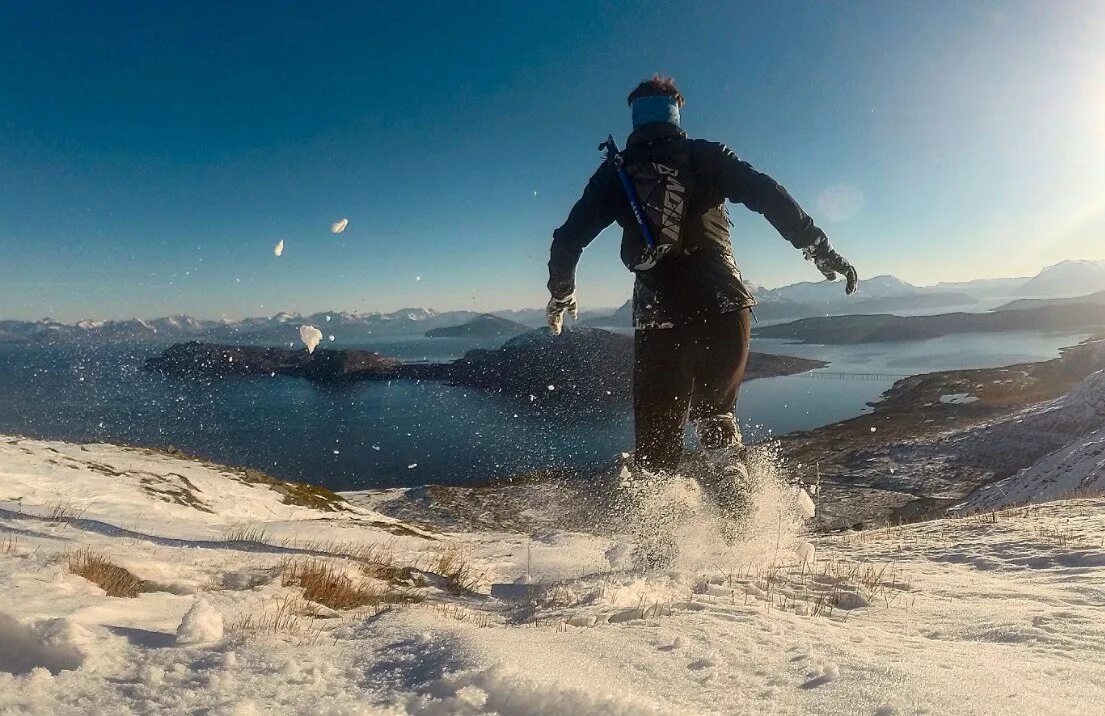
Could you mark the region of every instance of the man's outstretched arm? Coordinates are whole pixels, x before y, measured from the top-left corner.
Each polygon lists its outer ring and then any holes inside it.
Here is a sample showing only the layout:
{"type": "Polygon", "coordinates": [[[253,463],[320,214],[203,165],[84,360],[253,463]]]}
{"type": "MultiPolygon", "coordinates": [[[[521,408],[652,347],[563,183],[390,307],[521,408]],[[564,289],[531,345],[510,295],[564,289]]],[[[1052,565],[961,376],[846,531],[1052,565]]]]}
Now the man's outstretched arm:
{"type": "Polygon", "coordinates": [[[857,271],[830,245],[825,234],[781,185],[769,176],[757,170],[749,163],[740,159],[724,145],[708,143],[707,164],[724,190],[727,199],[735,203],[741,203],[765,217],[781,236],[803,252],[806,259],[811,261],[828,280],[835,280],[838,273],[846,278],[846,293],[854,292],[858,283],[857,271]]]}
{"type": "Polygon", "coordinates": [[[591,178],[583,194],[573,207],[565,223],[553,233],[553,239],[550,252],[548,288],[552,297],[547,308],[547,320],[554,333],[559,334],[565,312],[576,313],[575,286],[576,267],[584,248],[615,220],[615,209],[610,194],[612,185],[609,167],[604,163],[591,178]]]}

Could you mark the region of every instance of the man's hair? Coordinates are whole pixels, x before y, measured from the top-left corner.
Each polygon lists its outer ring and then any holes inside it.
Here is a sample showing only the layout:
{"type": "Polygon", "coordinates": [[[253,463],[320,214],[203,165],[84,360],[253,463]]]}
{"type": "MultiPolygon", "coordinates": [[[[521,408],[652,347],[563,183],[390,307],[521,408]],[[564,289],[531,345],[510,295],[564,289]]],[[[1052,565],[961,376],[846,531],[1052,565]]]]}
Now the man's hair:
{"type": "Polygon", "coordinates": [[[650,79],[642,82],[628,95],[627,104],[631,105],[638,98],[653,96],[667,96],[673,98],[679,108],[685,104],[685,100],[677,88],[672,78],[663,76],[657,73],[650,79]]]}

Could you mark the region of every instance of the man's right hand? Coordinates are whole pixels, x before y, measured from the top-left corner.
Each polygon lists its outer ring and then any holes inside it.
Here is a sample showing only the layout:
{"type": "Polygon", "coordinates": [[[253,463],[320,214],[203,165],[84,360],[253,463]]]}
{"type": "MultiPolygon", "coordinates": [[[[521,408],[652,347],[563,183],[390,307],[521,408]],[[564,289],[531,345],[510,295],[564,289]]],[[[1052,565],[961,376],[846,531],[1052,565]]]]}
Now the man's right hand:
{"type": "Polygon", "coordinates": [[[564,313],[570,313],[574,319],[578,314],[578,308],[574,290],[572,293],[562,298],[552,297],[547,305],[546,312],[546,319],[552,335],[560,335],[562,331],[563,325],[564,313]]]}

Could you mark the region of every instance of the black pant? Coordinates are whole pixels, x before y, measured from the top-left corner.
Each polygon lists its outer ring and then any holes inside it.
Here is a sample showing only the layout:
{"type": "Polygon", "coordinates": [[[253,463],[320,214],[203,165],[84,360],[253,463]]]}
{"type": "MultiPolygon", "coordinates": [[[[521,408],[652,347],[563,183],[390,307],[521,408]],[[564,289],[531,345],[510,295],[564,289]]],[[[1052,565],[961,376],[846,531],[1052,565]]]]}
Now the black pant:
{"type": "Polygon", "coordinates": [[[636,330],[635,335],[634,394],[636,458],[641,465],[653,469],[675,469],[683,453],[683,434],[688,415],[694,420],[732,413],[748,359],[751,325],[749,308],[704,318],[672,328],[636,330]]]}

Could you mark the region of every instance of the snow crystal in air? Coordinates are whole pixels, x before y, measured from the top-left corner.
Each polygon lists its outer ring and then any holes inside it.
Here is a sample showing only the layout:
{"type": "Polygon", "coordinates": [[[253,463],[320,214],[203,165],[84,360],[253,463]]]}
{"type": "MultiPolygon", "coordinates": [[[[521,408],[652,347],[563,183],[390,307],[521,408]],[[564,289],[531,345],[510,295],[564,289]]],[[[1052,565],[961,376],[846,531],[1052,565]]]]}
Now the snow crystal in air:
{"type": "Polygon", "coordinates": [[[422,277],[420,276],[416,276],[415,279],[416,282],[420,282],[422,279],[422,277]]]}
{"type": "Polygon", "coordinates": [[[336,340],[335,336],[331,334],[331,335],[328,336],[328,340],[331,342],[333,342],[336,340]]]}
{"type": "Polygon", "coordinates": [[[348,218],[344,218],[334,223],[331,226],[331,232],[334,234],[341,234],[346,228],[348,224],[348,218]]]}
{"type": "Polygon", "coordinates": [[[309,353],[312,353],[322,339],[322,332],[318,329],[309,325],[302,325],[299,329],[300,338],[307,348],[309,353]]]}
{"type": "Polygon", "coordinates": [[[224,630],[223,617],[222,613],[213,607],[204,599],[198,599],[184,616],[177,630],[176,644],[198,644],[214,642],[222,639],[224,630]]]}
{"type": "Polygon", "coordinates": [[[408,469],[413,469],[417,467],[418,465],[417,463],[413,463],[408,465],[408,469]]]}
{"type": "Polygon", "coordinates": [[[275,246],[273,250],[275,256],[279,257],[282,255],[284,248],[284,241],[280,240],[275,246]]]}

